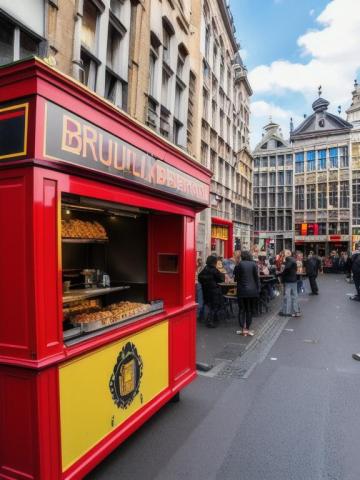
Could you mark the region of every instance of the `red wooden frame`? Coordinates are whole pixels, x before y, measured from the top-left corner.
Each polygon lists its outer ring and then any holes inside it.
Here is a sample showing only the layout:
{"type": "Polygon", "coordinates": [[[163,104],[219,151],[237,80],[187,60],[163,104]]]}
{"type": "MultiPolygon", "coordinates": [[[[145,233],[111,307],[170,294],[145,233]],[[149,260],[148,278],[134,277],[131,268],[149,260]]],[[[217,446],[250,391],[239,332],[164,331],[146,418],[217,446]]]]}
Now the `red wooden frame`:
{"type": "Polygon", "coordinates": [[[35,58],[0,69],[0,105],[28,103],[29,108],[26,155],[0,161],[0,268],[7,274],[0,276],[0,445],[0,479],[32,479],[37,480],[80,479],[142,424],[176,393],[196,377],[195,352],[196,308],[194,290],[195,268],[195,214],[204,208],[200,203],[150,189],[72,165],[46,159],[43,154],[44,126],[44,106],[46,101],[51,101],[111,132],[174,167],[209,186],[211,173],[184,153],[85,88],[35,58]],[[70,347],[64,345],[62,329],[62,281],[59,228],[61,197],[63,192],[76,194],[157,211],[159,215],[149,221],[149,299],[158,297],[164,291],[167,311],[102,334],[70,347]],[[169,386],[154,399],[117,428],[65,472],[61,472],[59,385],[59,366],[64,362],[140,331],[165,319],[169,320],[169,386]],[[157,272],[155,258],[158,251],[165,249],[179,254],[180,267],[171,287],[167,274],[157,272]],[[170,288],[176,289],[176,295],[169,295],[170,288]],[[159,228],[164,238],[159,238],[159,228]]]}

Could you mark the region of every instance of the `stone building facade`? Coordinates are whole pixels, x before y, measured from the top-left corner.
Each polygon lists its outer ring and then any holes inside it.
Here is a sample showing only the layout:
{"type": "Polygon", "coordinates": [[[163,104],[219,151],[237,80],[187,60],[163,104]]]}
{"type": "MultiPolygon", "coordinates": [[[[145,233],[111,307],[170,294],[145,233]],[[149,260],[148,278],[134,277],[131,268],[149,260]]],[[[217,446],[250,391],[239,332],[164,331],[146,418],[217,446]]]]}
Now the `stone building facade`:
{"type": "Polygon", "coordinates": [[[252,158],[249,146],[249,124],[250,110],[249,99],[252,93],[240,55],[232,16],[226,0],[33,0],[29,3],[18,0],[0,0],[0,25],[4,37],[0,49],[0,65],[34,54],[43,57],[49,64],[83,83],[90,89],[158,133],[210,169],[214,175],[211,190],[211,207],[198,218],[197,253],[204,258],[213,248],[226,257],[235,245],[250,248],[252,221],[252,158]]]}
{"type": "Polygon", "coordinates": [[[326,112],[330,103],[320,97],[312,105],[314,113],[305,119],[298,128],[291,132],[290,138],[294,153],[295,179],[295,201],[294,205],[295,225],[295,247],[306,252],[313,250],[320,255],[328,255],[332,250],[345,251],[351,249],[351,222],[352,212],[350,207],[351,191],[351,160],[349,155],[352,125],[340,117],[326,112]]]}
{"type": "Polygon", "coordinates": [[[205,256],[212,250],[222,256],[230,256],[235,242],[238,247],[250,247],[250,231],[252,223],[251,204],[252,158],[249,149],[249,118],[250,114],[249,99],[252,93],[247,77],[247,73],[240,56],[232,16],[225,0],[204,0],[201,21],[201,37],[200,50],[202,61],[200,80],[202,86],[201,125],[201,146],[200,157],[201,163],[209,168],[214,173],[211,188],[211,209],[201,214],[198,224],[197,248],[200,255],[205,256]],[[211,236],[211,245],[207,242],[211,236]]]}
{"type": "Polygon", "coordinates": [[[352,94],[352,102],[347,112],[347,121],[353,125],[353,129],[351,131],[351,151],[350,155],[351,161],[351,178],[352,176],[351,184],[352,224],[351,238],[353,250],[360,242],[360,87],[356,80],[352,94]]]}
{"type": "Polygon", "coordinates": [[[254,244],[258,245],[259,249],[265,251],[273,250],[277,253],[284,249],[292,249],[294,244],[293,209],[293,186],[294,180],[293,155],[292,146],[284,139],[279,125],[271,121],[264,128],[264,133],[261,141],[256,147],[254,151],[253,199],[254,203],[254,244]]]}

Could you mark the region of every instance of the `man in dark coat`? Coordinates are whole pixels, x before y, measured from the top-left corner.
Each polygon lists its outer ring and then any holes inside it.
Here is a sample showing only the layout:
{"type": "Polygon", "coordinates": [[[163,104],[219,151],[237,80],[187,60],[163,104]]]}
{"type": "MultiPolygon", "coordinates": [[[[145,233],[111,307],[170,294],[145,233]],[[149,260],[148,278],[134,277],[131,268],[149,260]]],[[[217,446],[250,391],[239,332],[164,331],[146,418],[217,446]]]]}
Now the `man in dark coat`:
{"type": "Polygon", "coordinates": [[[223,301],[222,290],[218,283],[224,282],[226,276],[216,268],[217,258],[214,254],[207,258],[205,268],[198,274],[198,280],[202,287],[205,305],[207,305],[209,309],[209,313],[207,319],[207,327],[212,328],[216,327],[216,322],[220,311],[223,307],[223,301]]]}
{"type": "Polygon", "coordinates": [[[308,258],[305,265],[306,267],[306,272],[308,276],[311,289],[311,291],[310,295],[318,295],[318,286],[316,280],[317,277],[321,266],[321,263],[318,257],[311,251],[309,254],[308,258]]]}

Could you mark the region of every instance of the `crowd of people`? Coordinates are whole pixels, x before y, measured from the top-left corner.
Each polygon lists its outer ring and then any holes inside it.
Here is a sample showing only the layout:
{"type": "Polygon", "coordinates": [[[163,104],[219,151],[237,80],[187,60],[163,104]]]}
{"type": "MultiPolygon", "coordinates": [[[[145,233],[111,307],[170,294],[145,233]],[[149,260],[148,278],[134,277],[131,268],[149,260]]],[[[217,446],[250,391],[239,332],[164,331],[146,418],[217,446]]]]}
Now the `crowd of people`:
{"type": "Polygon", "coordinates": [[[239,329],[235,333],[246,336],[253,336],[254,332],[251,327],[253,317],[259,310],[259,304],[264,296],[267,302],[283,292],[283,300],[280,315],[297,317],[301,316],[298,300],[298,295],[304,292],[303,277],[308,276],[312,295],[318,295],[319,291],[316,279],[321,269],[321,260],[311,251],[305,262],[301,252],[293,253],[289,250],[285,250],[276,255],[267,255],[260,252],[255,259],[249,251],[235,251],[233,257],[229,259],[224,259],[214,254],[208,256],[205,267],[199,258],[197,262],[197,287],[198,315],[199,319],[205,319],[208,328],[215,328],[225,313],[225,298],[229,299],[229,291],[233,292],[238,304],[238,312],[239,329]],[[224,297],[224,288],[228,286],[233,288],[226,288],[226,294],[224,297]]]}
{"type": "MultiPolygon", "coordinates": [[[[258,308],[261,296],[264,292],[268,301],[283,292],[281,309],[278,315],[285,316],[300,317],[301,313],[298,300],[298,296],[305,293],[303,277],[308,277],[310,288],[310,295],[319,295],[319,288],[317,282],[317,276],[330,266],[330,262],[318,256],[311,250],[305,260],[303,253],[298,251],[293,253],[289,250],[285,250],[274,256],[261,252],[255,257],[248,251],[235,251],[233,257],[229,259],[223,259],[214,253],[207,258],[205,267],[201,259],[197,259],[196,272],[196,290],[198,306],[198,320],[204,319],[208,328],[216,327],[225,314],[225,298],[232,297],[237,300],[239,329],[235,331],[237,335],[252,336],[256,333],[251,328],[253,317],[260,312],[258,308]],[[224,287],[227,287],[224,296],[224,287]]],[[[360,243],[352,254],[331,252],[330,258],[332,273],[344,273],[348,280],[354,283],[356,293],[349,299],[360,302],[360,243]]],[[[360,361],[360,353],[353,353],[353,359],[360,361]]]]}

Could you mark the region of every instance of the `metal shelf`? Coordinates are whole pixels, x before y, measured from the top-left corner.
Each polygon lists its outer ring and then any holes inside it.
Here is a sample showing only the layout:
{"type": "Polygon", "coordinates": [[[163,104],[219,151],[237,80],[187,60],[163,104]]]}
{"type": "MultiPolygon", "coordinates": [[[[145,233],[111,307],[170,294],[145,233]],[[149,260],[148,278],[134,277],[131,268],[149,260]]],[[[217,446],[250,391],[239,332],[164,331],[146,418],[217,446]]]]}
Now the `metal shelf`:
{"type": "Polygon", "coordinates": [[[99,244],[107,243],[110,241],[107,239],[100,239],[80,238],[62,238],[62,243],[79,244],[96,244],[101,243],[99,244]]]}
{"type": "Polygon", "coordinates": [[[72,290],[63,294],[63,304],[71,303],[85,299],[99,296],[104,295],[118,291],[130,289],[130,286],[120,286],[116,287],[100,288],[96,288],[80,289],[72,290]]]}

